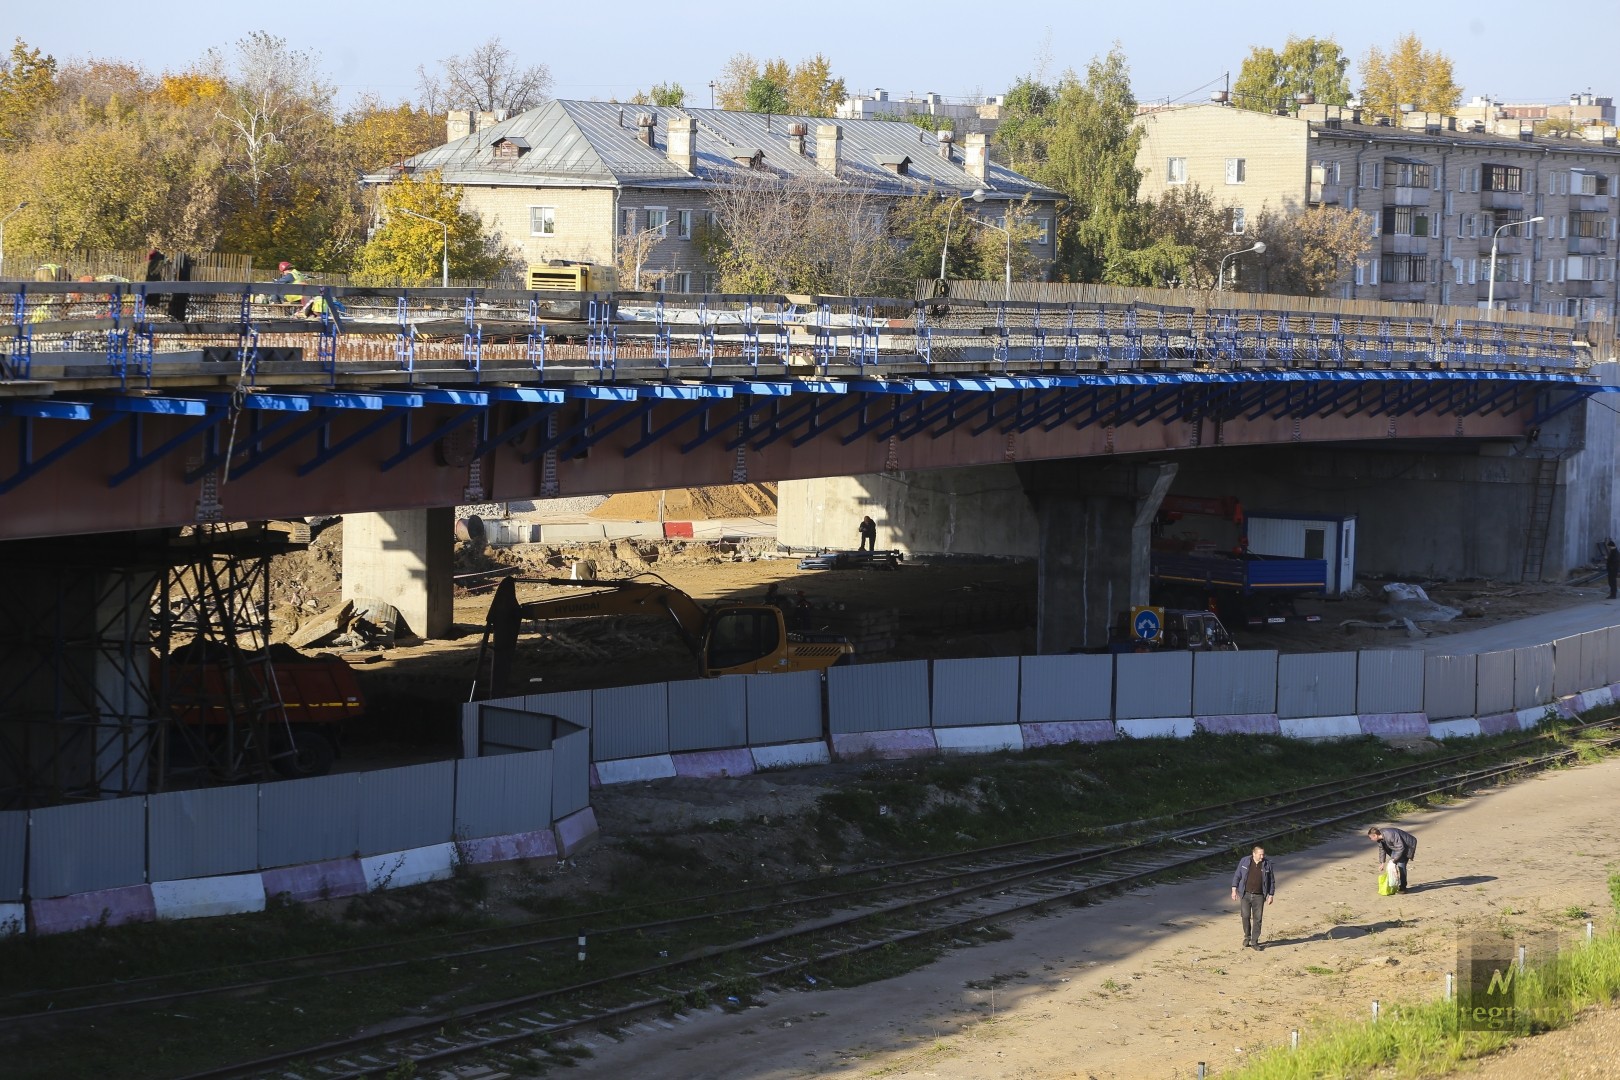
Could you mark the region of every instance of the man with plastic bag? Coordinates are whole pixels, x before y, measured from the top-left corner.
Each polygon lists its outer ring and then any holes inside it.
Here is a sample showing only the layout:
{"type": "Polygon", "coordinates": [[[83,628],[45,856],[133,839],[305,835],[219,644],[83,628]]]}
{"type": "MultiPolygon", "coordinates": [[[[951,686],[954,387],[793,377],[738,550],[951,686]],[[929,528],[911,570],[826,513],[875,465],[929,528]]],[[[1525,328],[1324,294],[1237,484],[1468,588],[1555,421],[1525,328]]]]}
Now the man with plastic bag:
{"type": "Polygon", "coordinates": [[[1394,827],[1383,828],[1371,827],[1366,834],[1378,847],[1381,876],[1387,883],[1387,893],[1405,892],[1407,888],[1407,864],[1415,858],[1417,839],[1410,833],[1394,827]]]}

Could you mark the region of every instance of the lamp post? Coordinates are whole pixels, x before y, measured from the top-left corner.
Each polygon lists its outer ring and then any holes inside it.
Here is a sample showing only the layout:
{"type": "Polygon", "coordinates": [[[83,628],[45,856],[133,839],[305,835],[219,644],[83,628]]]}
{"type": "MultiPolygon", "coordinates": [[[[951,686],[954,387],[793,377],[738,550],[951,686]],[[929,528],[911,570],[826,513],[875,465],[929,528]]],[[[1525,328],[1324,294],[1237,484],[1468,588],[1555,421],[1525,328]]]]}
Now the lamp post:
{"type": "Polygon", "coordinates": [[[1263,254],[1266,250],[1266,244],[1262,241],[1257,241],[1250,247],[1224,255],[1219,265],[1217,291],[1224,291],[1224,284],[1225,270],[1227,262],[1242,254],[1248,253],[1263,254]]]}
{"type": "Polygon", "coordinates": [[[1498,248],[1499,239],[1503,231],[1515,226],[1545,221],[1544,217],[1540,215],[1531,218],[1509,222],[1497,227],[1493,233],[1489,264],[1489,276],[1487,306],[1488,310],[1494,311],[1494,288],[1496,280],[1496,275],[1498,248]]]}
{"type": "Polygon", "coordinates": [[[443,288],[449,288],[449,263],[448,258],[449,228],[447,224],[427,216],[402,207],[397,207],[398,212],[440,226],[443,231],[443,245],[441,265],[441,284],[443,288]]]}
{"type": "Polygon", "coordinates": [[[17,206],[0,218],[0,276],[3,276],[4,242],[4,226],[9,220],[28,205],[28,200],[19,201],[17,206]]]}
{"type": "Polygon", "coordinates": [[[976,189],[967,195],[959,196],[953,201],[948,209],[942,247],[939,280],[942,282],[946,280],[946,270],[949,236],[952,216],[957,207],[970,199],[981,204],[985,197],[985,191],[981,189],[976,189]]]}
{"type": "Polygon", "coordinates": [[[1006,253],[1004,269],[1004,299],[1010,301],[1011,271],[1011,245],[1012,235],[1009,229],[972,216],[968,216],[964,219],[980,226],[1002,232],[1006,239],[1006,253]]]}

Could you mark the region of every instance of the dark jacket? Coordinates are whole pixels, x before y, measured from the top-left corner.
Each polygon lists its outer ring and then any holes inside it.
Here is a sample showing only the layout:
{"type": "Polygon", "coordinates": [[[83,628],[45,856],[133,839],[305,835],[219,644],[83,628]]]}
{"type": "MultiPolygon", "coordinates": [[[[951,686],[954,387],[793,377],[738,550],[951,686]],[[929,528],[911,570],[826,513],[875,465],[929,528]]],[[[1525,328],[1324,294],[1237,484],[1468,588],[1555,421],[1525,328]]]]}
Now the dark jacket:
{"type": "MultiPolygon", "coordinates": [[[[1240,860],[1235,871],[1231,888],[1241,893],[1245,892],[1246,879],[1252,863],[1252,854],[1243,856],[1240,860]]],[[[1275,892],[1275,882],[1272,861],[1267,857],[1262,860],[1261,869],[1264,896],[1273,896],[1275,892]]]]}
{"type": "Polygon", "coordinates": [[[1620,572],[1620,549],[1610,545],[1607,550],[1606,559],[1606,570],[1609,576],[1613,577],[1620,572]]]}
{"type": "Polygon", "coordinates": [[[1414,858],[1418,840],[1411,833],[1391,827],[1382,829],[1378,845],[1380,852],[1380,864],[1392,858],[1399,863],[1409,862],[1414,858]]]}

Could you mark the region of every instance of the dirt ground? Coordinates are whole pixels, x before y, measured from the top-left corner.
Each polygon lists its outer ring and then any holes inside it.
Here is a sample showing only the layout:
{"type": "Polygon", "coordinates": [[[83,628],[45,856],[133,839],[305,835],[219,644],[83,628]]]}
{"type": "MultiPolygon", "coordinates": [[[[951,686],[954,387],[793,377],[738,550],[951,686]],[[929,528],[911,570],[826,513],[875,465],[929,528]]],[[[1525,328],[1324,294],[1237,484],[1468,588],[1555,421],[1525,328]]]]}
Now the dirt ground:
{"type": "MultiPolygon", "coordinates": [[[[710,1010],[668,1029],[640,1026],[620,1041],[596,1035],[580,1074],[658,1080],[786,1080],[803,1077],[929,1078],[933,1080],[1194,1077],[1200,1060],[1216,1075],[1324,1020],[1368,1016],[1372,1005],[1440,996],[1462,932],[1510,935],[1553,928],[1574,948],[1589,915],[1608,925],[1607,873],[1620,864],[1620,827],[1613,812],[1620,760],[1547,774],[1398,821],[1423,841],[1406,895],[1376,896],[1374,857],[1361,829],[1349,828],[1321,845],[1277,857],[1277,901],[1266,911],[1265,952],[1245,951],[1226,870],[1014,925],[1010,940],[954,951],[922,970],[857,989],[766,993],[758,1007],[731,1014],[710,1010]]],[[[1620,1074],[1612,1056],[1592,1059],[1593,1046],[1614,1045],[1615,1017],[1600,1013],[1576,1030],[1518,1052],[1548,1066],[1524,1071],[1492,1061],[1479,1076],[1612,1076],[1620,1074]]]]}

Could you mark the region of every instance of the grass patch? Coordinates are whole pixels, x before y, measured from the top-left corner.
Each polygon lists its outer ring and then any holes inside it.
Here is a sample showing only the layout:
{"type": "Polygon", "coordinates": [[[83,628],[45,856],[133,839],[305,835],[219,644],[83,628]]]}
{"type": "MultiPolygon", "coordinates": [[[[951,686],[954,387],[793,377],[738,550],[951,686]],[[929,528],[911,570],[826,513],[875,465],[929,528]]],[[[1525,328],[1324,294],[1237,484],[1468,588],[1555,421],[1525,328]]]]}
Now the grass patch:
{"type": "Polygon", "coordinates": [[[1317,965],[1307,965],[1304,970],[1308,973],[1320,976],[1328,976],[1336,974],[1335,969],[1330,968],[1317,965]]]}
{"type": "Polygon", "coordinates": [[[1417,803],[1407,800],[1400,799],[1390,802],[1385,809],[1385,816],[1392,819],[1397,819],[1409,816],[1418,812],[1421,808],[1417,803]]]}

